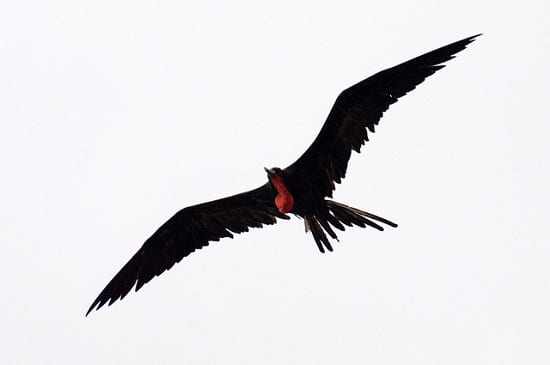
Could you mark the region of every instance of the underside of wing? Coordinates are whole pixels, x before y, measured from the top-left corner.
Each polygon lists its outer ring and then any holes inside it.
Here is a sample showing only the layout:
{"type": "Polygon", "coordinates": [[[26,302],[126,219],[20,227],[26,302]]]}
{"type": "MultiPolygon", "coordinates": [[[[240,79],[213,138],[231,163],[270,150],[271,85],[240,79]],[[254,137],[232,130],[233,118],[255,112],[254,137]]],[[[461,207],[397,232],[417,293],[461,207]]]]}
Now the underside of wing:
{"type": "Polygon", "coordinates": [[[319,196],[327,196],[331,197],[336,183],[340,183],[345,176],[349,159],[352,151],[360,152],[361,147],[368,139],[368,131],[374,132],[375,128],[385,111],[402,96],[412,90],[429,76],[444,67],[443,63],[453,58],[455,54],[466,48],[478,35],[476,35],[450,44],[378,73],[362,81],[343,91],[336,100],[319,134],[312,144],[300,158],[285,170],[313,188],[319,196]]]}
{"type": "Polygon", "coordinates": [[[277,223],[275,218],[290,219],[287,215],[280,213],[274,204],[274,194],[272,186],[268,183],[254,190],[222,199],[185,208],[178,212],[158,229],[143,245],[124,267],[114,277],[91,305],[86,314],[87,315],[95,308],[99,309],[106,303],[110,305],[117,300],[124,298],[135,285],[136,291],[153,278],[161,274],[190,253],[224,237],[232,238],[234,233],[241,233],[246,232],[251,228],[260,227],[277,223]]]}

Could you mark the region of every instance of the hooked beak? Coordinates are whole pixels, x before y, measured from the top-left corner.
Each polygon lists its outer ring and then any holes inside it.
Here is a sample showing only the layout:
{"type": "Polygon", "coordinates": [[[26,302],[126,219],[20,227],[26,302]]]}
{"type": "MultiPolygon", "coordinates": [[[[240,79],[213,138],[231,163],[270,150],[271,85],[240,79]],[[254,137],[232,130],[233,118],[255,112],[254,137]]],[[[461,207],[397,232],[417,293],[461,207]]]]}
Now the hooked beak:
{"type": "Polygon", "coordinates": [[[275,175],[273,174],[275,173],[271,170],[265,167],[264,168],[264,169],[268,175],[269,176],[275,175]]]}

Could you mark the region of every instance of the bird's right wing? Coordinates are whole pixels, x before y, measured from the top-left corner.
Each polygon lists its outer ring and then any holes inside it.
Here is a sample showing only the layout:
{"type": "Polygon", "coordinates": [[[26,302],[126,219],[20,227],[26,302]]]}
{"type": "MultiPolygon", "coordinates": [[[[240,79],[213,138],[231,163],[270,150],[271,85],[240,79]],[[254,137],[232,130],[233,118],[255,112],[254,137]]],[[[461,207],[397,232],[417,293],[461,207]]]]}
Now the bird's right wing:
{"type": "Polygon", "coordinates": [[[401,97],[413,89],[438,70],[444,67],[443,63],[453,58],[455,54],[466,48],[479,35],[475,35],[447,45],[375,74],[343,91],[336,100],[320,132],[312,144],[300,158],[291,165],[285,169],[298,180],[316,190],[317,196],[331,196],[336,183],[340,183],[345,176],[352,149],[360,153],[361,146],[369,139],[367,131],[374,132],[375,128],[385,111],[401,97]]]}
{"type": "Polygon", "coordinates": [[[100,309],[106,302],[110,305],[117,300],[124,298],[135,285],[136,291],[153,278],[161,274],[190,253],[224,237],[233,237],[233,233],[247,232],[249,228],[260,227],[265,224],[270,225],[276,223],[276,218],[289,219],[287,215],[279,212],[274,203],[275,194],[269,182],[257,189],[225,198],[185,208],[181,210],[160,227],[143,245],[124,267],[119,271],[98,296],[87,311],[86,316],[95,308],[100,309]]]}

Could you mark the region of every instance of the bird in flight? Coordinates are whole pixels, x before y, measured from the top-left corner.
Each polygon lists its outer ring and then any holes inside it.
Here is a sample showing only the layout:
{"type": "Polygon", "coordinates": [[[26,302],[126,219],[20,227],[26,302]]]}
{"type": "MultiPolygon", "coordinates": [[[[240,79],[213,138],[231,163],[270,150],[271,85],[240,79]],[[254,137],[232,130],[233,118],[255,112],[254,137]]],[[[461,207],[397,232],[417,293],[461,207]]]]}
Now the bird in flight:
{"type": "Polygon", "coordinates": [[[359,153],[362,145],[368,140],[368,131],[373,132],[384,112],[401,97],[413,89],[428,77],[444,67],[443,63],[450,60],[476,38],[479,34],[447,45],[375,74],[340,93],[317,137],[301,157],[285,169],[276,168],[266,169],[268,182],[256,189],[221,199],[184,208],[178,212],[158,229],[112,279],[90,306],[86,314],[125,297],[134,286],[136,291],[156,276],[160,275],[192,252],[220,239],[242,233],[254,228],[275,224],[278,219],[290,219],[289,212],[304,220],[306,232],[310,231],[318,248],[322,252],[334,250],[328,237],[338,240],[335,230],[345,231],[345,226],[371,227],[383,231],[383,225],[398,227],[395,223],[374,214],[331,200],[335,185],[345,177],[348,163],[352,150],[359,153]]]}

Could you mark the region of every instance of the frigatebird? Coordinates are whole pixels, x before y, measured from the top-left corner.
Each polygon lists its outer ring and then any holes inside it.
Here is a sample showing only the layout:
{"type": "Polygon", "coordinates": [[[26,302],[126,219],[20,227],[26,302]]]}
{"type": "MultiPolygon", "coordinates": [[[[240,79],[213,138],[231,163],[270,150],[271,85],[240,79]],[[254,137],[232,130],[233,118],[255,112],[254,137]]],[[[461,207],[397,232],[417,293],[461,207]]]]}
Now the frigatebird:
{"type": "Polygon", "coordinates": [[[266,169],[268,182],[256,189],[221,199],[184,208],[175,214],[156,231],[108,284],[94,301],[86,314],[125,297],[134,286],[136,291],[153,278],[160,275],[192,252],[220,239],[242,233],[254,228],[275,224],[278,219],[290,219],[289,212],[305,221],[306,232],[311,231],[314,241],[321,252],[334,250],[327,235],[337,240],[335,229],[344,231],[346,226],[372,227],[383,231],[383,224],[397,228],[395,223],[376,215],[326,198],[331,198],[336,185],[344,178],[352,150],[359,153],[363,144],[368,140],[368,131],[373,132],[384,112],[401,97],[413,89],[428,77],[444,67],[443,63],[450,60],[476,38],[479,34],[447,45],[375,74],[341,92],[337,98],[318,136],[300,158],[285,169],[276,168],[266,169]]]}

